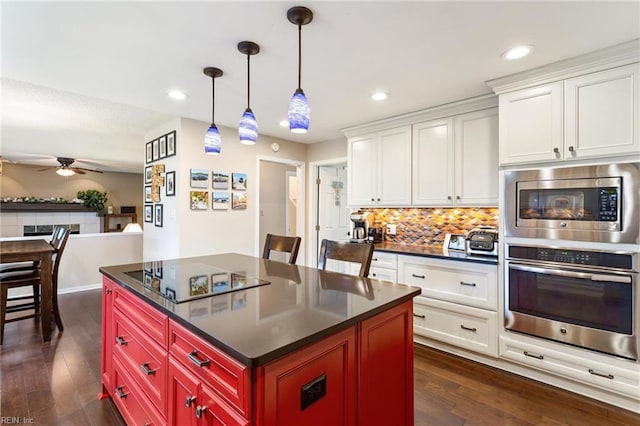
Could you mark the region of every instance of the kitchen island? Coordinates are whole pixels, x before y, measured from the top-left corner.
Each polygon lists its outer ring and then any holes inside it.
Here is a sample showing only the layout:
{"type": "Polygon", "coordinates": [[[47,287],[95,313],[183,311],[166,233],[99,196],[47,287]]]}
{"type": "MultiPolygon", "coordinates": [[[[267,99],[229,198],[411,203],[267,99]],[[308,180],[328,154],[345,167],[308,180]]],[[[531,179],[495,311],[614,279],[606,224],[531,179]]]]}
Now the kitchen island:
{"type": "Polygon", "coordinates": [[[413,424],[413,361],[412,298],[421,293],[418,288],[324,271],[236,254],[210,256],[105,267],[99,269],[104,274],[102,365],[103,398],[110,395],[127,422],[133,424],[181,424],[212,423],[252,425],[326,425],[413,424]]]}

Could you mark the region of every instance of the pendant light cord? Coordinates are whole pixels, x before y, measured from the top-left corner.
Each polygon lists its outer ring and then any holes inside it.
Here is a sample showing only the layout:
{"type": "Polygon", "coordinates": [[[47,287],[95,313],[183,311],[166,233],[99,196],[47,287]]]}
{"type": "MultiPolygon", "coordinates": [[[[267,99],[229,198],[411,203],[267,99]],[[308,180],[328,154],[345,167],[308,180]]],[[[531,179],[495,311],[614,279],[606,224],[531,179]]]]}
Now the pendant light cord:
{"type": "Polygon", "coordinates": [[[212,119],[211,121],[212,125],[214,124],[215,120],[214,121],[215,113],[215,77],[212,77],[212,119]]]}
{"type": "Polygon", "coordinates": [[[252,55],[247,54],[247,109],[250,110],[250,56],[252,55]]]}
{"type": "Polygon", "coordinates": [[[302,25],[298,25],[298,90],[301,90],[301,31],[302,25]]]}

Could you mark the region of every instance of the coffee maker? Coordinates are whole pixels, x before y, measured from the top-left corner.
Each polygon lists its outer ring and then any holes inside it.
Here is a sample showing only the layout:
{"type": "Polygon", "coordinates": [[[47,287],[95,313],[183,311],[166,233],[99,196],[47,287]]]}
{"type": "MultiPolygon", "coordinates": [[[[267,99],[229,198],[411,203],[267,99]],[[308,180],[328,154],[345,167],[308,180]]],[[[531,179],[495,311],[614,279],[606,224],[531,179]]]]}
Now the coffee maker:
{"type": "Polygon", "coordinates": [[[366,243],[368,239],[369,229],[373,222],[373,216],[371,212],[359,210],[350,214],[350,219],[353,223],[350,241],[360,243],[366,243]]]}

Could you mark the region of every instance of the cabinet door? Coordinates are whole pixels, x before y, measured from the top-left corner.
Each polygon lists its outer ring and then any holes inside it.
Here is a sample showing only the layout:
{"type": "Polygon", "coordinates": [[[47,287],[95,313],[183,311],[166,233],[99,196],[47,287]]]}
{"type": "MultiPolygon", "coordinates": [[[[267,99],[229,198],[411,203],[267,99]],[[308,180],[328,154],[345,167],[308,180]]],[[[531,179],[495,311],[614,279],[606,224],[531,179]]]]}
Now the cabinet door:
{"type": "Polygon", "coordinates": [[[559,82],[543,86],[525,89],[500,95],[499,100],[500,119],[499,124],[499,149],[500,165],[547,161],[561,160],[563,151],[563,83],[559,82]]]}
{"type": "Polygon", "coordinates": [[[377,140],[375,134],[369,134],[349,139],[348,144],[348,203],[354,206],[373,205],[377,196],[376,192],[377,166],[377,140]]]}
{"type": "Polygon", "coordinates": [[[376,202],[378,205],[399,206],[411,205],[411,126],[405,126],[384,131],[378,133],[378,143],[379,147],[378,156],[378,161],[379,169],[377,175],[377,190],[376,202]]]}
{"type": "Polygon", "coordinates": [[[566,124],[565,155],[566,159],[627,154],[636,154],[640,153],[639,131],[640,115],[639,92],[640,64],[635,64],[627,66],[590,74],[581,77],[570,79],[565,82],[565,114],[566,124]]]}
{"type": "Polygon", "coordinates": [[[369,278],[381,280],[388,281],[395,283],[397,282],[397,274],[396,270],[376,267],[370,267],[369,278]]]}
{"type": "Polygon", "coordinates": [[[498,108],[493,108],[461,115],[455,118],[455,202],[459,205],[481,205],[485,206],[498,205],[498,108]]]}
{"type": "Polygon", "coordinates": [[[201,402],[198,397],[199,380],[186,369],[178,362],[169,356],[169,362],[168,373],[169,377],[168,402],[168,414],[167,419],[169,425],[176,425],[195,426],[196,422],[195,409],[201,402]]]}
{"type": "Polygon", "coordinates": [[[243,417],[227,404],[212,390],[205,386],[201,386],[199,397],[200,401],[196,409],[196,416],[198,419],[198,426],[245,426],[250,424],[251,422],[243,417]]]}
{"type": "Polygon", "coordinates": [[[113,293],[115,284],[105,277],[103,277],[102,312],[102,376],[103,392],[100,396],[101,398],[106,397],[108,392],[113,388],[112,384],[113,370],[113,349],[115,338],[113,323],[113,293]]]}
{"type": "Polygon", "coordinates": [[[413,126],[413,189],[412,193],[414,205],[450,205],[454,203],[453,197],[454,189],[453,181],[454,177],[453,167],[454,161],[453,122],[450,118],[420,123],[413,126]]]}

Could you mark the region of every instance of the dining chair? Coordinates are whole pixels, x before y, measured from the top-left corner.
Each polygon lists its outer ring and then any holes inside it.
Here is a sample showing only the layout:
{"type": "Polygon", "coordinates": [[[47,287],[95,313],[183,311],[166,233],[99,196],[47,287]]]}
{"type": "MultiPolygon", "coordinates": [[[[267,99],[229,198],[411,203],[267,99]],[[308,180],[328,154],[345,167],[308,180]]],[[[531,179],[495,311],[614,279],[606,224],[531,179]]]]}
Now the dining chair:
{"type": "Polygon", "coordinates": [[[269,259],[272,251],[290,253],[288,264],[295,264],[297,259],[299,248],[301,241],[300,237],[283,236],[272,234],[268,234],[267,233],[262,257],[265,259],[269,259]]]}
{"type": "MultiPolygon", "coordinates": [[[[39,316],[40,312],[40,272],[39,265],[35,264],[30,268],[25,268],[24,265],[14,269],[7,268],[0,272],[0,344],[3,343],[5,323],[13,322],[39,316]],[[32,286],[33,295],[8,297],[9,289],[22,287],[32,286]],[[7,319],[5,315],[24,311],[33,311],[33,313],[23,315],[7,319]],[[21,302],[16,304],[12,302],[21,302]]],[[[53,317],[60,332],[64,329],[59,310],[57,297],[58,287],[58,274],[60,262],[69,236],[69,229],[65,226],[55,226],[50,243],[54,249],[53,255],[52,278],[52,307],[53,317]]]]}
{"type": "Polygon", "coordinates": [[[347,262],[360,263],[360,268],[358,276],[363,277],[368,276],[374,249],[374,244],[368,244],[345,242],[341,242],[323,239],[321,243],[320,251],[318,261],[318,269],[326,270],[327,260],[330,259],[347,262]]]}

